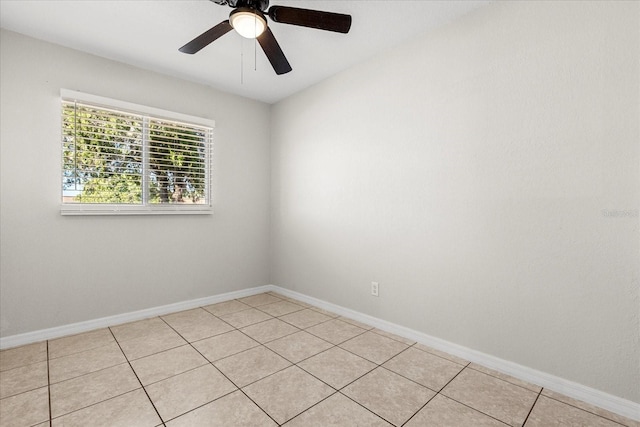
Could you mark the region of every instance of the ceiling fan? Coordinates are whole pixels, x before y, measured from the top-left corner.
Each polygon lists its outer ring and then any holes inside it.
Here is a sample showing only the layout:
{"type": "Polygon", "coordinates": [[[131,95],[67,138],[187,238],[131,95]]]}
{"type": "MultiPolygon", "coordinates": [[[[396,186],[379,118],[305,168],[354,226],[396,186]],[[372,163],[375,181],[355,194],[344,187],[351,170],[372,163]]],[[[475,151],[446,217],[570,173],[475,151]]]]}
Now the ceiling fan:
{"type": "Polygon", "coordinates": [[[245,38],[256,38],[271,64],[278,75],[290,72],[292,68],[267,24],[266,15],[274,22],[294,25],[348,34],[352,20],[351,15],[282,6],[273,6],[268,9],[269,0],[210,0],[220,5],[227,5],[234,8],[228,19],[216,25],[180,48],[180,52],[194,54],[233,29],[245,38]]]}

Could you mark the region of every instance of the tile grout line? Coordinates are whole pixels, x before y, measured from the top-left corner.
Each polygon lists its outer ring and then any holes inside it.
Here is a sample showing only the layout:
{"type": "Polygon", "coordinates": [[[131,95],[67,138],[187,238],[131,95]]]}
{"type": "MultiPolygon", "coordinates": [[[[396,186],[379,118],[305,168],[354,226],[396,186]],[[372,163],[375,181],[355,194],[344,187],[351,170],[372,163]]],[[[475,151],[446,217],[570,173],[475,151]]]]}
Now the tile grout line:
{"type": "MultiPolygon", "coordinates": [[[[263,377],[253,381],[241,387],[237,386],[236,383],[232,381],[233,384],[240,389],[245,388],[258,382],[281,372],[291,367],[296,365],[287,360],[288,359],[283,358],[287,363],[291,364],[287,366],[269,374],[263,377]]],[[[275,354],[279,357],[282,357],[275,352],[264,345],[260,343],[260,345],[244,351],[249,351],[259,347],[263,347],[267,350],[275,354]]],[[[222,374],[226,377],[224,373],[222,374]]],[[[217,367],[215,368],[220,370],[217,367]]],[[[239,354],[243,352],[237,353],[239,354]]]]}
{"type": "MultiPolygon", "coordinates": [[[[121,362],[113,365],[101,368],[94,371],[89,372],[79,375],[62,380],[58,381],[54,383],[50,385],[56,385],[64,383],[69,381],[76,380],[80,378],[100,372],[116,367],[122,365],[126,364],[128,361],[125,360],[125,362],[121,362]]],[[[126,355],[125,358],[126,360],[126,355]]]]}
{"type": "MultiPolygon", "coordinates": [[[[281,319],[280,320],[298,328],[302,330],[306,330],[306,329],[320,325],[331,321],[332,320],[336,320],[333,318],[329,318],[329,319],[321,321],[321,322],[313,324],[309,326],[308,326],[304,329],[299,326],[289,322],[287,320],[281,319]]],[[[315,310],[307,309],[306,310],[314,311],[315,310]]],[[[283,317],[287,315],[284,315],[280,317],[283,317]]],[[[305,311],[303,310],[302,310],[298,312],[305,311]]],[[[320,313],[316,312],[316,313],[321,314],[323,313],[320,313]]]]}
{"type": "Polygon", "coordinates": [[[392,334],[379,329],[373,328],[370,329],[366,331],[371,332],[377,335],[394,341],[409,346],[407,347],[412,347],[418,343],[416,341],[408,340],[408,341],[412,343],[410,345],[408,342],[393,338],[390,336],[384,334],[392,334]],[[381,332],[385,332],[386,333],[381,333],[381,332]]]}
{"type": "MultiPolygon", "coordinates": [[[[445,357],[441,355],[434,353],[431,352],[427,350],[423,350],[417,346],[421,343],[416,342],[409,347],[414,348],[414,349],[442,359],[449,362],[456,364],[463,367],[469,366],[471,362],[467,361],[466,360],[464,364],[445,357]]],[[[463,360],[465,359],[458,358],[458,359],[463,360]]]]}
{"type": "MultiPolygon", "coordinates": [[[[471,365],[471,361],[468,365],[469,369],[479,373],[487,375],[512,385],[516,386],[533,393],[539,393],[542,391],[543,387],[535,385],[536,384],[530,383],[531,384],[537,386],[535,387],[540,387],[540,391],[534,391],[522,385],[514,383],[514,382],[507,380],[509,379],[502,378],[498,376],[491,373],[485,372],[481,370],[477,369],[472,366],[471,365]]],[[[510,376],[507,374],[502,374],[505,375],[510,376]]],[[[490,369],[491,371],[491,368],[487,368],[490,369]]]]}
{"type": "Polygon", "coordinates": [[[457,403],[483,415],[492,419],[506,426],[510,426],[510,424],[504,421],[484,412],[465,403],[457,400],[451,397],[445,395],[441,393],[437,393],[434,397],[434,398],[439,395],[445,398],[457,403]]]}
{"type": "Polygon", "coordinates": [[[405,422],[401,424],[401,426],[405,426],[408,423],[434,399],[438,396],[439,393],[435,393],[432,397],[427,400],[427,402],[415,411],[405,422]]]}
{"type": "MultiPolygon", "coordinates": [[[[339,346],[343,344],[348,341],[360,336],[370,331],[365,330],[364,331],[344,340],[341,341],[336,344],[320,336],[313,333],[313,332],[306,330],[316,326],[327,323],[332,320],[340,320],[336,318],[311,326],[308,328],[304,330],[306,332],[314,336],[330,343],[336,346],[339,346]]],[[[351,326],[358,327],[354,325],[348,324],[351,326]]],[[[346,322],[342,322],[347,324],[349,323],[346,322]]],[[[363,329],[361,328],[357,327],[360,329],[363,329]]],[[[374,363],[376,362],[371,362],[374,363]]]]}
{"type": "MultiPolygon", "coordinates": [[[[338,347],[326,341],[324,341],[331,345],[332,346],[328,348],[320,351],[319,352],[298,361],[299,362],[294,362],[288,359],[286,358],[288,357],[283,356],[278,353],[278,355],[291,363],[296,366],[301,363],[306,361],[312,358],[328,351],[336,347],[338,347]]],[[[269,349],[273,352],[274,350],[269,349]]]]}
{"type": "Polygon", "coordinates": [[[111,334],[116,342],[118,346],[129,366],[132,372],[133,372],[141,387],[155,411],[163,426],[165,425],[164,420],[150,397],[147,392],[146,388],[145,388],[130,362],[128,357],[127,357],[119,343],[110,327],[108,329],[111,334]]]}
{"type": "MultiPolygon", "coordinates": [[[[232,324],[224,319],[220,317],[215,316],[230,326],[238,330],[241,328],[245,328],[246,327],[255,325],[269,321],[275,318],[267,313],[261,312],[262,313],[271,317],[268,319],[257,321],[259,322],[251,323],[247,324],[239,327],[232,324]]],[[[243,310],[238,312],[230,313],[227,314],[233,314],[238,313],[244,311],[249,311],[247,310],[243,310]]],[[[252,309],[256,309],[254,308],[252,307],[252,309]]]]}
{"type": "MultiPolygon", "coordinates": [[[[258,408],[277,425],[280,426],[281,424],[276,421],[270,414],[253,400],[242,388],[238,387],[238,391],[241,393],[251,402],[258,408]]],[[[229,381],[231,381],[230,378],[229,381]]]]}
{"type": "Polygon", "coordinates": [[[311,409],[330,398],[331,397],[340,392],[334,389],[334,392],[332,393],[328,396],[322,399],[291,418],[287,420],[283,423],[278,425],[282,425],[287,423],[293,420],[306,412],[311,409]]]}
{"type": "MultiPolygon", "coordinates": [[[[408,347],[395,354],[389,358],[384,360],[382,363],[378,363],[341,346],[343,344],[364,334],[364,333],[355,336],[344,341],[339,344],[336,344],[335,346],[353,355],[363,359],[378,366],[372,370],[382,367],[382,365],[386,363],[390,360],[394,358],[398,355],[408,350],[412,346],[408,346],[408,347]]],[[[385,369],[391,371],[391,370],[385,367],[385,369]]],[[[414,382],[416,381],[410,380],[414,382]]],[[[370,331],[365,331],[368,332],[370,331]]]]}
{"type": "MultiPolygon", "coordinates": [[[[70,411],[63,414],[57,416],[56,419],[59,419],[67,416],[71,414],[79,412],[98,405],[108,401],[110,401],[127,394],[139,390],[137,389],[133,389],[107,398],[90,404],[86,406],[76,409],[70,411]]],[[[39,425],[37,424],[30,427],[36,427],[39,425]]]]}
{"type": "Polygon", "coordinates": [[[526,416],[521,425],[522,426],[524,427],[526,424],[532,412],[540,397],[542,392],[542,387],[541,389],[538,393],[526,416]]]}
{"type": "Polygon", "coordinates": [[[374,369],[376,369],[381,368],[408,381],[412,383],[428,390],[437,394],[439,392],[435,390],[418,382],[417,381],[402,374],[398,373],[387,367],[381,365],[374,369]]]}
{"type": "MultiPolygon", "coordinates": [[[[170,419],[165,422],[170,422],[175,420],[186,415],[199,409],[210,404],[226,397],[238,391],[242,390],[238,389],[225,394],[218,397],[210,401],[203,403],[203,404],[193,408],[170,419]]],[[[164,426],[164,421],[163,424],[164,426]]]]}
{"type": "MultiPolygon", "coordinates": [[[[407,347],[403,349],[397,353],[385,360],[381,363],[378,365],[381,367],[383,367],[383,365],[401,354],[402,354],[409,350],[412,346],[407,346],[407,347]]],[[[391,370],[389,369],[385,367],[385,369],[391,370]]]]}
{"type": "MultiPolygon", "coordinates": [[[[59,356],[55,357],[51,357],[51,360],[63,359],[64,358],[95,350],[113,344],[110,342],[106,343],[103,343],[83,349],[59,356]]],[[[108,327],[100,328],[78,333],[60,337],[56,338],[52,340],[46,340],[48,344],[51,341],[56,341],[75,336],[92,333],[103,330],[109,329],[113,326],[108,327]]],[[[143,319],[138,321],[148,320],[152,318],[143,319]]],[[[112,325],[115,326],[120,326],[125,324],[112,325]]]]}
{"type": "MultiPolygon", "coordinates": [[[[497,421],[501,423],[506,425],[510,425],[510,424],[482,411],[467,404],[444,394],[442,392],[448,385],[466,369],[468,368],[474,370],[468,366],[470,366],[471,362],[469,362],[459,372],[438,391],[436,395],[440,395],[455,402],[475,411],[480,413],[497,421]]],[[[533,393],[530,389],[529,391],[533,393]]]]}
{"type": "MultiPolygon", "coordinates": [[[[463,371],[467,366],[458,364],[447,359],[442,358],[447,361],[462,367],[461,368],[460,371],[455,375],[442,387],[438,390],[433,389],[425,385],[420,383],[415,380],[395,371],[392,369],[383,365],[390,361],[401,354],[407,351],[411,348],[413,348],[413,344],[383,362],[378,367],[385,369],[407,380],[436,393],[436,395],[463,371]]],[[[354,353],[356,356],[363,357],[354,353]]],[[[433,354],[427,353],[431,356],[433,354]]],[[[432,356],[437,356],[436,354],[432,356]]],[[[416,350],[420,350],[416,348],[416,350]]]]}
{"type": "Polygon", "coordinates": [[[386,422],[392,426],[396,426],[394,423],[378,414],[372,410],[368,408],[359,402],[355,400],[349,396],[343,393],[342,391],[344,387],[337,392],[340,394],[364,409],[369,412],[386,422]]]}
{"type": "Polygon", "coordinates": [[[277,304],[280,302],[287,302],[294,305],[298,305],[291,302],[283,300],[281,300],[281,301],[264,305],[256,307],[255,308],[262,312],[277,318],[290,314],[296,313],[304,310],[305,308],[301,306],[297,306],[300,307],[300,308],[290,312],[281,314],[279,315],[274,315],[270,313],[259,308],[260,307],[265,307],[272,304],[277,304]]]}
{"type": "MultiPolygon", "coordinates": [[[[258,342],[266,347],[266,344],[268,344],[283,338],[285,338],[300,332],[304,330],[302,330],[296,327],[297,330],[293,332],[287,334],[270,340],[263,343],[259,341],[255,338],[247,334],[243,331],[239,329],[237,330],[240,332],[257,342],[258,342]]],[[[251,325],[250,325],[246,327],[253,326],[251,325]]]]}
{"type": "MultiPolygon", "coordinates": [[[[435,391],[435,394],[423,405],[404,423],[401,425],[404,425],[410,421],[413,418],[430,402],[437,396],[439,395],[441,391],[459,375],[468,365],[468,364],[465,366],[444,385],[437,391],[433,390],[431,391],[435,391]]],[[[432,390],[427,387],[425,387],[429,390],[432,390]]],[[[405,377],[401,375],[404,379],[405,377]]]]}
{"type": "Polygon", "coordinates": [[[50,368],[49,345],[49,340],[46,341],[47,364],[47,378],[48,398],[49,426],[53,425],[52,424],[52,412],[51,395],[51,391],[50,368]]]}

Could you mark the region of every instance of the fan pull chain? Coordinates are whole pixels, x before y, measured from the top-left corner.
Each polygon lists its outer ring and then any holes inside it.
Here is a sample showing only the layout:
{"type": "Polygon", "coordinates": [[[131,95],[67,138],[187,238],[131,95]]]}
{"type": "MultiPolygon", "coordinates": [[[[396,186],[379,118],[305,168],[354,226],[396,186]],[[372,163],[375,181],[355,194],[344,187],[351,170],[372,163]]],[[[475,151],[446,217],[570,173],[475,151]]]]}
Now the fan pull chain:
{"type": "Polygon", "coordinates": [[[244,44],[241,36],[240,40],[241,48],[240,74],[241,85],[245,84],[244,83],[243,75],[244,69],[244,61],[243,48],[244,44]]]}

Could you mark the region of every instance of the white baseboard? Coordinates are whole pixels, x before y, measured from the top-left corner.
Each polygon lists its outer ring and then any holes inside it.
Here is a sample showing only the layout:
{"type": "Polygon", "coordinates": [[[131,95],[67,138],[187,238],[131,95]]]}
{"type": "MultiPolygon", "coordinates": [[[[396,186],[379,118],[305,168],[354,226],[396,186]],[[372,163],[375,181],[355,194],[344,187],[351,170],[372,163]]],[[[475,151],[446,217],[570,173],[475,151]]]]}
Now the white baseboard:
{"type": "Polygon", "coordinates": [[[225,293],[209,297],[202,298],[161,306],[86,321],[5,337],[0,337],[0,349],[4,349],[65,336],[139,320],[213,304],[266,292],[275,289],[271,284],[263,286],[225,293]]]}
{"type": "Polygon", "coordinates": [[[226,301],[271,291],[281,294],[358,321],[376,328],[392,333],[498,371],[593,405],[634,420],[640,421],[640,404],[543,372],[505,360],[416,331],[390,322],[274,285],[266,285],[243,290],[146,309],[22,334],[5,337],[0,337],[0,349],[4,349],[116,325],[226,301]]]}
{"type": "Polygon", "coordinates": [[[312,305],[344,316],[385,331],[392,333],[464,359],[509,375],[522,380],[599,407],[633,420],[640,421],[640,403],[633,402],[547,373],[530,368],[428,335],[396,324],[293,291],[273,285],[273,291],[288,297],[294,298],[312,305]]]}

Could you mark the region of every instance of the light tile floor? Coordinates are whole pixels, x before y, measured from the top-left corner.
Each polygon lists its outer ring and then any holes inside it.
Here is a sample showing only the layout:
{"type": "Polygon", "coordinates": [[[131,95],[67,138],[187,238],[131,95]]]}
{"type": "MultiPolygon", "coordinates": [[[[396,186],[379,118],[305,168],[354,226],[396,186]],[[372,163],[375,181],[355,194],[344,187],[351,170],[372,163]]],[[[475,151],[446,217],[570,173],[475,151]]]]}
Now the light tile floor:
{"type": "Polygon", "coordinates": [[[430,348],[278,294],[266,293],[159,317],[0,351],[0,426],[171,426],[289,426],[528,426],[640,426],[639,423],[430,348]]]}

